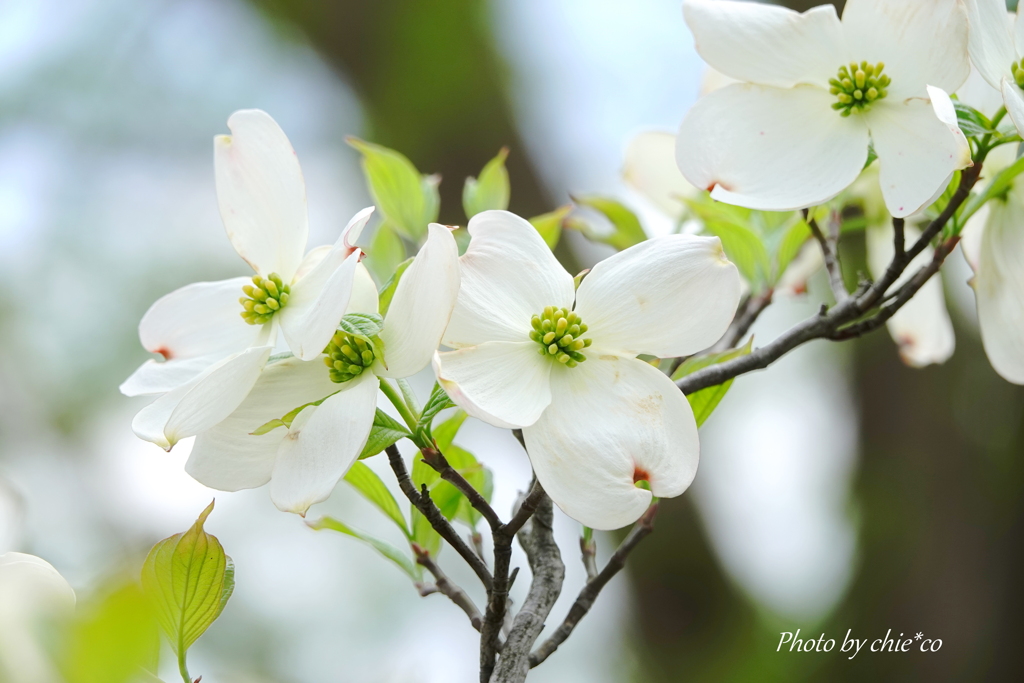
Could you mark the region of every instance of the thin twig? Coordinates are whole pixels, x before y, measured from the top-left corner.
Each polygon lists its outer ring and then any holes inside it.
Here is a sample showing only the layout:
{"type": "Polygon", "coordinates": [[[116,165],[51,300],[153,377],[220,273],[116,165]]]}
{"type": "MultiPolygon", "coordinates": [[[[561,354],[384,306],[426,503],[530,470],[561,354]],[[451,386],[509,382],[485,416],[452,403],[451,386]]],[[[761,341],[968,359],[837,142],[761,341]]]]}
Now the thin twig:
{"type": "Polygon", "coordinates": [[[604,586],[620,571],[624,568],[627,557],[638,544],[652,532],[659,504],[654,503],[635,525],[617,549],[601,572],[587,582],[569,611],[565,619],[555,632],[538,648],[530,655],[529,662],[531,667],[535,667],[547,659],[571,634],[581,619],[588,613],[604,586]]]}
{"type": "Polygon", "coordinates": [[[596,561],[596,543],[592,537],[589,541],[582,535],[580,541],[581,559],[585,569],[588,581],[592,580],[598,575],[598,571],[596,561]]]}
{"type": "Polygon", "coordinates": [[[434,577],[435,581],[432,592],[427,588],[421,589],[420,593],[424,596],[436,591],[445,595],[456,605],[464,611],[474,629],[480,632],[482,623],[481,614],[471,599],[460,586],[451,581],[435,561],[431,558],[430,553],[416,544],[413,544],[413,551],[416,556],[417,563],[425,568],[434,577]]]}
{"type": "Polygon", "coordinates": [[[809,216],[809,212],[806,208],[803,212],[805,219],[820,247],[833,294],[838,304],[849,298],[849,293],[846,288],[837,251],[837,240],[824,235],[818,225],[816,220],[809,216]]]}
{"type": "Polygon", "coordinates": [[[425,448],[421,450],[423,461],[439,473],[442,478],[450,483],[467,497],[470,503],[487,521],[492,529],[496,529],[502,525],[502,521],[481,493],[476,490],[456,469],[452,467],[443,454],[432,448],[425,448]]]}
{"type": "Polygon", "coordinates": [[[905,253],[905,219],[901,218],[893,218],[894,236],[894,253],[896,259],[902,259],[905,253]]]}
{"type": "Polygon", "coordinates": [[[392,445],[386,448],[390,465],[395,474],[402,492],[438,533],[472,568],[486,588],[491,589],[493,578],[483,561],[462,539],[433,502],[426,487],[418,492],[408,472],[401,454],[396,446],[392,445]]]}

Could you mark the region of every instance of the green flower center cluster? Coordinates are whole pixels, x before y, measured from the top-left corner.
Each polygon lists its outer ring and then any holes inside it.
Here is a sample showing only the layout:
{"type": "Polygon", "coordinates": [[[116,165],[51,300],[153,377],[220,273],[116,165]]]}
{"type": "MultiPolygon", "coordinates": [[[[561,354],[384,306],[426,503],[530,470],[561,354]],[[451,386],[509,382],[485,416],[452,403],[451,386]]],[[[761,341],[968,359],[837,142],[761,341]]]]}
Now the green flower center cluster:
{"type": "Polygon", "coordinates": [[[1021,61],[1012,63],[1011,70],[1012,75],[1019,88],[1024,88],[1024,58],[1021,61]]]}
{"type": "Polygon", "coordinates": [[[862,111],[875,101],[885,98],[891,81],[888,75],[883,74],[884,62],[872,65],[865,61],[859,65],[855,63],[840,67],[836,78],[830,79],[830,92],[837,97],[837,101],[831,107],[845,117],[850,115],[854,110],[862,111]]]}
{"type": "Polygon", "coordinates": [[[574,367],[587,359],[581,350],[591,345],[592,340],[581,338],[588,328],[576,313],[568,310],[547,306],[542,314],[533,316],[531,322],[533,329],[530,333],[529,337],[540,345],[540,354],[551,357],[568,367],[574,367]]]}
{"type": "Polygon", "coordinates": [[[358,376],[373,364],[375,355],[372,345],[363,339],[338,331],[334,335],[324,351],[327,357],[323,360],[330,370],[330,380],[337,383],[344,383],[358,376]]]}
{"type": "Polygon", "coordinates": [[[276,312],[286,306],[290,295],[290,286],[283,284],[281,277],[275,273],[271,273],[267,278],[262,278],[258,275],[253,276],[251,285],[246,285],[242,288],[246,296],[239,299],[243,309],[241,316],[249,325],[261,325],[270,321],[276,312]]]}

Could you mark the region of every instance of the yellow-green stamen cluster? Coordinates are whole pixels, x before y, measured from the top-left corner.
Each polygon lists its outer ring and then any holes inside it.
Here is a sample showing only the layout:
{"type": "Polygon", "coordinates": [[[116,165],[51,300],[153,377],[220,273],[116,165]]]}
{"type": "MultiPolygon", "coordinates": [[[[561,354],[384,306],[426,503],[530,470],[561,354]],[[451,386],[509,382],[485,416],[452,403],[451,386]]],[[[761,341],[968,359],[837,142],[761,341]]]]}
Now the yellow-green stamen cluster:
{"type": "Polygon", "coordinates": [[[533,316],[531,322],[533,329],[530,333],[529,337],[540,345],[540,354],[551,357],[568,367],[574,367],[587,359],[581,350],[591,345],[591,339],[581,338],[588,328],[576,313],[568,310],[547,306],[542,314],[533,316]]]}
{"type": "Polygon", "coordinates": [[[330,380],[337,383],[344,383],[358,376],[373,364],[375,356],[372,346],[363,339],[349,335],[341,331],[337,331],[323,353],[327,356],[324,360],[330,371],[330,380]]]}
{"type": "Polygon", "coordinates": [[[242,318],[250,325],[261,325],[270,321],[276,312],[286,306],[290,295],[290,286],[283,284],[281,277],[275,273],[271,273],[267,278],[263,278],[258,275],[253,276],[251,285],[246,285],[242,288],[246,296],[239,299],[244,309],[241,313],[242,318]]]}
{"type": "Polygon", "coordinates": [[[1024,58],[1021,61],[1012,63],[1011,70],[1012,75],[1019,88],[1024,88],[1024,58]]]}
{"type": "Polygon", "coordinates": [[[891,81],[888,75],[883,74],[884,62],[872,65],[865,61],[858,65],[854,63],[839,68],[836,78],[830,79],[830,92],[837,97],[837,101],[831,107],[845,117],[850,115],[854,109],[862,111],[875,101],[885,98],[891,81]]]}

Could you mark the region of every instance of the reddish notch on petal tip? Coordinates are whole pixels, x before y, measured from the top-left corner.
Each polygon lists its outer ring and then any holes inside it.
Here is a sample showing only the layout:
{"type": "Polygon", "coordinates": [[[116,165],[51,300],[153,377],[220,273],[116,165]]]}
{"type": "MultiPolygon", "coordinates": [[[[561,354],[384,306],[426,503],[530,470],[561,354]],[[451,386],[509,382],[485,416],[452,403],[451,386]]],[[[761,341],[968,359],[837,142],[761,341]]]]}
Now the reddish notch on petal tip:
{"type": "Polygon", "coordinates": [[[634,484],[638,483],[642,481],[650,481],[650,474],[641,468],[636,467],[633,474],[633,480],[634,484]]]}
{"type": "Polygon", "coordinates": [[[154,350],[152,352],[162,356],[166,360],[171,360],[173,353],[166,347],[161,347],[154,350]]]}

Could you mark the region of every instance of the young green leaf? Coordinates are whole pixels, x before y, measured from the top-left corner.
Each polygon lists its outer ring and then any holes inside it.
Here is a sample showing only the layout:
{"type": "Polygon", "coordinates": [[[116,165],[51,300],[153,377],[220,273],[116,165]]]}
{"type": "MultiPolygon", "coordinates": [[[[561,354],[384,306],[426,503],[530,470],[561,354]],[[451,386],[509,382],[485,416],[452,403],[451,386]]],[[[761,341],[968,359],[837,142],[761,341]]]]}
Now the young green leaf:
{"type": "Polygon", "coordinates": [[[386,315],[398,285],[402,276],[407,269],[414,262],[414,257],[411,257],[397,265],[392,274],[381,290],[379,296],[379,309],[381,317],[386,315]]]}
{"type": "Polygon", "coordinates": [[[570,227],[580,230],[590,240],[607,244],[620,251],[645,241],[647,237],[639,220],[634,213],[618,201],[606,198],[590,196],[591,197],[573,197],[574,201],[579,205],[595,210],[604,216],[612,224],[612,233],[606,234],[596,231],[585,221],[579,219],[566,223],[566,227],[570,227]]]}
{"type": "Polygon", "coordinates": [[[378,226],[372,240],[366,250],[366,256],[363,262],[378,282],[387,282],[397,268],[406,258],[406,245],[392,226],[385,222],[378,226]]]}
{"type": "Polygon", "coordinates": [[[784,234],[777,247],[774,281],[778,282],[791,262],[796,258],[804,245],[811,236],[810,226],[802,219],[795,222],[784,234]]]}
{"type": "Polygon", "coordinates": [[[329,529],[355,538],[369,545],[384,557],[389,560],[415,581],[420,579],[420,572],[410,558],[403,554],[398,548],[387,542],[355,529],[332,517],[323,517],[313,522],[306,522],[312,529],[317,530],[329,529]]]}
{"type": "Polygon", "coordinates": [[[444,410],[455,406],[441,386],[436,382],[429,398],[424,406],[420,419],[420,425],[423,427],[429,427],[433,418],[440,412],[444,410]]]}
{"type": "Polygon", "coordinates": [[[726,255],[737,267],[746,280],[755,287],[766,280],[771,270],[769,257],[761,238],[751,230],[739,224],[723,222],[705,223],[705,232],[719,237],[726,255]]]}
{"type": "MultiPolygon", "coordinates": [[[[707,420],[731,387],[733,380],[731,379],[723,383],[697,391],[687,396],[699,428],[707,420]]],[[[740,348],[730,350],[720,353],[691,358],[684,362],[671,376],[674,381],[701,369],[749,354],[752,348],[753,338],[751,337],[747,344],[740,348]]]]}
{"type": "Polygon", "coordinates": [[[555,210],[529,219],[529,221],[542,237],[549,248],[553,249],[558,244],[562,231],[564,222],[566,218],[572,210],[572,205],[567,205],[559,208],[555,210]]]}
{"type": "Polygon", "coordinates": [[[177,656],[183,676],[187,674],[185,667],[185,656],[188,649],[208,628],[222,612],[234,588],[234,566],[216,537],[206,532],[202,526],[215,506],[212,501],[188,531],[174,535],[158,543],[152,548],[143,565],[142,576],[142,587],[155,603],[157,618],[177,656]]]}
{"type": "Polygon", "coordinates": [[[429,223],[436,221],[438,215],[440,199],[437,187],[439,180],[436,176],[422,176],[408,158],[396,151],[352,137],[347,142],[364,155],[362,165],[374,202],[381,211],[388,223],[405,237],[415,242],[420,240],[425,234],[429,223]]]}
{"type": "Polygon", "coordinates": [[[383,319],[380,315],[365,313],[349,313],[344,316],[340,322],[339,327],[341,330],[351,335],[368,338],[378,335],[383,328],[383,319]]]}
{"type": "Polygon", "coordinates": [[[364,459],[380,453],[389,446],[404,438],[410,437],[411,433],[401,424],[382,411],[378,407],[376,411],[372,428],[366,444],[358,459],[364,459]]]}
{"type": "MultiPolygon", "coordinates": [[[[489,502],[493,492],[493,480],[491,472],[479,462],[472,453],[454,445],[449,445],[443,453],[449,464],[457,471],[489,502]]],[[[471,527],[475,527],[480,520],[481,516],[466,497],[456,490],[458,499],[458,504],[454,517],[463,521],[471,527]]]]}
{"type": "Polygon", "coordinates": [[[507,209],[510,198],[510,187],[509,178],[505,163],[509,150],[504,148],[491,160],[485,165],[478,178],[467,178],[464,186],[462,198],[465,213],[468,219],[483,211],[496,209],[501,210],[507,209]]]}
{"type": "Polygon", "coordinates": [[[369,467],[363,463],[356,461],[345,477],[345,481],[349,483],[367,499],[393,520],[406,535],[410,534],[405,518],[391,492],[377,474],[369,467]]]}
{"type": "Polygon", "coordinates": [[[467,413],[460,409],[455,412],[452,416],[432,429],[432,435],[439,451],[443,453],[450,447],[458,431],[467,418],[467,413]]]}

